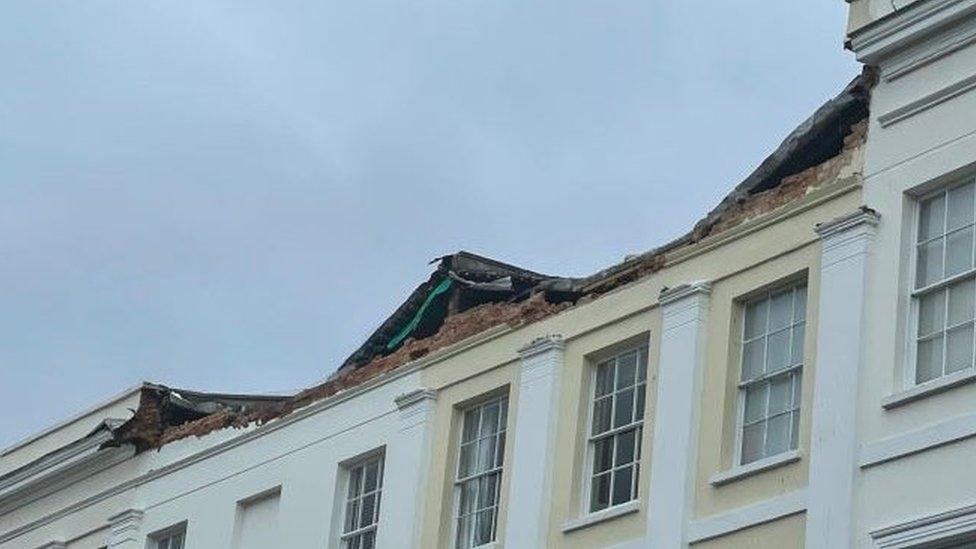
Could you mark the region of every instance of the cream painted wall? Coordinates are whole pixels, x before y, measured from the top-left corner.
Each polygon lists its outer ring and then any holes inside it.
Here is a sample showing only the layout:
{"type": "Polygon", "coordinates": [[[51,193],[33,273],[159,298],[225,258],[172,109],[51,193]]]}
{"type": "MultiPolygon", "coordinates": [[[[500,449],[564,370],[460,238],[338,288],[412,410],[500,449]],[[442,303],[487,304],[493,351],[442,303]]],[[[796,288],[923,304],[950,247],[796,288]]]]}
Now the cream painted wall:
{"type": "Polygon", "coordinates": [[[789,517],[743,530],[731,535],[690,545],[694,549],[803,549],[804,545],[805,519],[802,514],[789,517]]]}
{"type": "Polygon", "coordinates": [[[698,468],[696,517],[705,517],[783,494],[807,486],[808,463],[805,459],[720,486],[712,486],[709,481],[712,475],[732,468],[734,459],[738,410],[739,343],[738,336],[741,330],[741,300],[763,288],[805,280],[808,286],[800,429],[800,452],[809,447],[811,407],[815,369],[816,314],[818,298],[819,248],[813,244],[806,244],[797,250],[713,285],[712,301],[713,313],[709,326],[707,367],[702,397],[703,403],[700,431],[701,436],[698,468]]]}
{"type": "MultiPolygon", "coordinates": [[[[727,393],[733,385],[738,362],[729,360],[733,299],[794,275],[809,271],[808,322],[803,402],[810,402],[815,358],[816,302],[818,297],[819,247],[814,225],[852,211],[861,203],[859,186],[843,187],[831,187],[814,192],[791,213],[769,227],[744,228],[742,234],[715,248],[710,241],[680,258],[676,264],[639,283],[620,289],[593,302],[517,330],[505,331],[473,347],[432,364],[423,370],[423,383],[439,391],[438,410],[434,424],[435,446],[449,451],[436,453],[429,473],[432,480],[427,495],[431,503],[425,522],[425,546],[447,548],[451,533],[450,515],[453,504],[451,481],[456,457],[458,406],[476,397],[507,387],[510,397],[509,428],[518,420],[518,349],[537,337],[548,334],[563,334],[566,344],[556,448],[568,457],[556,459],[552,513],[549,526],[552,547],[582,548],[601,547],[645,536],[647,520],[644,510],[566,533],[562,525],[580,517],[589,384],[589,364],[621,346],[649,343],[648,394],[642,455],[642,479],[639,497],[646,506],[648,478],[658,362],[658,345],[654,335],[661,333],[657,297],[662,288],[697,279],[714,279],[713,307],[707,340],[708,368],[703,407],[719,402],[718,413],[703,413],[700,460],[698,464],[696,513],[700,518],[722,513],[806,486],[807,469],[805,460],[714,489],[707,478],[726,467],[735,431],[726,425],[736,420],[727,393]]],[[[809,406],[805,405],[801,425],[802,448],[809,442],[809,406]]],[[[507,511],[507,484],[503,485],[502,516],[507,511]]]]}

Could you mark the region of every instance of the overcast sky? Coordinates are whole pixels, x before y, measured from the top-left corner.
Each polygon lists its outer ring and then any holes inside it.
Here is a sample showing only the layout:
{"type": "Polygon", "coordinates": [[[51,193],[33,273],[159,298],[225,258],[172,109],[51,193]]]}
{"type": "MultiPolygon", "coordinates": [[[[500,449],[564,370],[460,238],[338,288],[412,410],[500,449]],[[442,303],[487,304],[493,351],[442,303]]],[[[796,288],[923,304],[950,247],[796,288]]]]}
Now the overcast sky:
{"type": "Polygon", "coordinates": [[[551,274],[584,275],[683,233],[776,147],[785,135],[854,77],[859,69],[842,46],[847,4],[839,0],[595,1],[272,0],[67,1],[35,0],[0,6],[0,447],[144,380],[211,391],[290,392],[323,379],[430,273],[429,259],[464,248],[551,274]]]}

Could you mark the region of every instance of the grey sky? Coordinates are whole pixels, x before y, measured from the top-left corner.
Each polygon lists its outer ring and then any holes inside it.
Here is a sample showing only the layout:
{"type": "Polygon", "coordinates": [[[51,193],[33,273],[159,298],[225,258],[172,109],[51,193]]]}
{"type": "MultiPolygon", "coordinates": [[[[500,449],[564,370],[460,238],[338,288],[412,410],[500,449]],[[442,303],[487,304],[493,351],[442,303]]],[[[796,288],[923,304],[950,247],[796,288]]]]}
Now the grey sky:
{"type": "Polygon", "coordinates": [[[762,160],[794,126],[845,85],[859,70],[842,45],[847,5],[839,0],[449,1],[62,1],[7,2],[0,15],[0,447],[144,379],[200,389],[271,392],[294,390],[322,379],[429,273],[428,259],[463,248],[553,274],[584,275],[678,235],[762,160]]]}

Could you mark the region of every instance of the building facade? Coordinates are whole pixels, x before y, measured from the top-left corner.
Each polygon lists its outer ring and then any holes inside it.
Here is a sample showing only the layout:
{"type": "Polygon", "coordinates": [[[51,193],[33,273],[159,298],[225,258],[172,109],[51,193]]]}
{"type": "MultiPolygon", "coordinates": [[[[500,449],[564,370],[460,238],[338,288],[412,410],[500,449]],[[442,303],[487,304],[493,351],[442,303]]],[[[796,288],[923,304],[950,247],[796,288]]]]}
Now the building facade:
{"type": "Polygon", "coordinates": [[[847,45],[866,66],[864,73],[790,134],[781,146],[684,237],[584,278],[553,277],[464,252],[443,257],[434,272],[326,382],[292,397],[212,394],[145,383],[0,454],[0,549],[45,549],[472,548],[962,548],[976,546],[976,476],[970,472],[976,439],[976,97],[976,0],[854,0],[847,45]]]}

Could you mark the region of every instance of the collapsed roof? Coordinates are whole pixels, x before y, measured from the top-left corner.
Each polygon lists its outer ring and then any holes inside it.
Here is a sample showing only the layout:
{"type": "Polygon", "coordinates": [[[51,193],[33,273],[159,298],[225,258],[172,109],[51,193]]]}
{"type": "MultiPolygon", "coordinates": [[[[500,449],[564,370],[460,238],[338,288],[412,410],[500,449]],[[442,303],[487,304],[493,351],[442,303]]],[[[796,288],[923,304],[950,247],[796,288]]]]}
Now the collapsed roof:
{"type": "Polygon", "coordinates": [[[445,347],[501,324],[516,326],[533,322],[596,298],[607,292],[640,279],[664,266],[668,254],[788,203],[837,175],[835,167],[865,140],[870,94],[876,80],[874,70],[866,69],[841,92],[790,133],[780,146],[754,171],[686,234],[678,239],[586,277],[577,278],[546,275],[464,251],[434,259],[435,271],[352,353],[326,382],[289,397],[257,397],[180,391],[149,384],[144,389],[142,402],[134,417],[116,430],[112,444],[133,443],[139,450],[158,446],[189,436],[200,436],[218,429],[267,422],[347,389],[445,347]]]}

